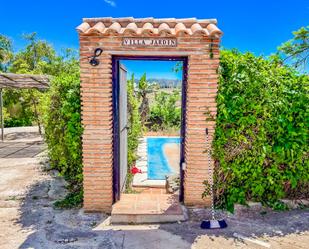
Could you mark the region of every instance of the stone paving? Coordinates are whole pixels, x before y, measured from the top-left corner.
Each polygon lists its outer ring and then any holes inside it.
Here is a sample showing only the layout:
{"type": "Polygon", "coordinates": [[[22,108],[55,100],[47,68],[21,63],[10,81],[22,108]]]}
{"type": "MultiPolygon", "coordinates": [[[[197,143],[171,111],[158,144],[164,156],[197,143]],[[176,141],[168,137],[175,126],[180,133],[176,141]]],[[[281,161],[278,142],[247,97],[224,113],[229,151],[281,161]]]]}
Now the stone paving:
{"type": "Polygon", "coordinates": [[[17,142],[19,143],[11,142],[5,142],[1,143],[0,148],[0,158],[32,158],[39,154],[44,148],[44,143],[41,141],[38,142],[37,141],[33,142],[17,142]]]}
{"type": "Polygon", "coordinates": [[[17,128],[6,128],[5,131],[4,141],[0,143],[0,158],[33,158],[41,152],[46,149],[46,147],[42,140],[38,135],[38,131],[37,127],[23,127],[22,131],[17,132],[17,128]]]}
{"type": "Polygon", "coordinates": [[[82,210],[78,209],[66,210],[56,210],[53,206],[53,202],[64,197],[67,192],[65,188],[66,184],[57,171],[49,169],[43,143],[42,138],[38,133],[36,127],[20,127],[22,128],[5,129],[5,143],[0,142],[2,152],[0,162],[0,249],[27,249],[32,248],[37,249],[80,248],[84,249],[97,248],[116,248],[114,243],[110,236],[111,232],[92,231],[93,227],[107,217],[105,214],[84,214],[82,210]]]}

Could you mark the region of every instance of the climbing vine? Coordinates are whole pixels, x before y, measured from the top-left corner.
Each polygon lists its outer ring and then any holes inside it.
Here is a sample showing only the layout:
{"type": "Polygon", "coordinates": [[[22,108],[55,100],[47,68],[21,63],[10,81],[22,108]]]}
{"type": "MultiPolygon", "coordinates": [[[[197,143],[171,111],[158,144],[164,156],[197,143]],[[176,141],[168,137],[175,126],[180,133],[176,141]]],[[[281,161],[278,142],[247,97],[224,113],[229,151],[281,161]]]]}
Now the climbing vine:
{"type": "Polygon", "coordinates": [[[81,123],[81,111],[80,94],[79,71],[77,67],[77,70],[69,74],[63,73],[53,78],[50,89],[46,94],[42,103],[44,127],[45,132],[44,137],[48,147],[48,152],[52,168],[57,169],[65,178],[68,181],[70,193],[65,199],[57,202],[55,206],[69,208],[78,205],[82,202],[83,195],[82,192],[82,148],[81,137],[83,129],[81,123]]]}
{"type": "Polygon", "coordinates": [[[308,125],[309,115],[309,78],[305,75],[300,75],[290,67],[283,66],[277,58],[268,59],[257,57],[250,53],[241,54],[235,51],[221,51],[219,92],[217,98],[218,109],[216,130],[213,145],[213,155],[216,161],[216,198],[217,205],[232,210],[234,203],[244,203],[249,200],[258,201],[268,205],[273,205],[281,198],[288,196],[290,192],[297,188],[300,195],[308,197],[309,165],[308,125]]]}
{"type": "Polygon", "coordinates": [[[127,189],[130,189],[130,186],[132,179],[131,169],[133,165],[137,158],[137,157],[136,153],[138,145],[138,140],[142,133],[142,129],[141,118],[139,111],[140,105],[137,90],[136,92],[134,86],[135,80],[134,75],[133,73],[131,77],[132,78],[127,81],[127,87],[128,109],[128,163],[128,170],[127,189]]]}

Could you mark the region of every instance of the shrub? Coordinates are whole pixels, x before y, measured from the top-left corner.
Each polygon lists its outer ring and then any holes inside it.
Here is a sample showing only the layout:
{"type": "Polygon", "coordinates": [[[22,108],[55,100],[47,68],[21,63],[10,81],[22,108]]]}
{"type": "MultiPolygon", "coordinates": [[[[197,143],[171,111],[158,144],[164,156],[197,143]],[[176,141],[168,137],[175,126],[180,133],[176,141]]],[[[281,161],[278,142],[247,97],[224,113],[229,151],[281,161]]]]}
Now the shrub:
{"type": "MultiPolygon", "coordinates": [[[[218,205],[233,210],[233,203],[244,203],[248,200],[260,201],[265,204],[272,205],[289,194],[288,190],[296,188],[308,183],[309,177],[308,127],[309,113],[308,76],[297,74],[292,68],[281,66],[277,59],[265,59],[261,57],[256,57],[250,53],[243,54],[233,51],[222,51],[221,58],[221,72],[217,102],[218,106],[217,123],[213,145],[213,155],[216,161],[215,186],[218,205]]],[[[307,198],[309,193],[307,188],[307,198]]]]}
{"type": "Polygon", "coordinates": [[[79,73],[77,69],[75,72],[67,73],[63,73],[58,76],[53,78],[49,92],[45,95],[42,108],[44,114],[43,118],[45,133],[45,140],[47,144],[51,165],[61,173],[69,183],[71,192],[77,192],[81,191],[82,181],[82,151],[81,138],[82,132],[81,117],[80,86],[79,73]]]}

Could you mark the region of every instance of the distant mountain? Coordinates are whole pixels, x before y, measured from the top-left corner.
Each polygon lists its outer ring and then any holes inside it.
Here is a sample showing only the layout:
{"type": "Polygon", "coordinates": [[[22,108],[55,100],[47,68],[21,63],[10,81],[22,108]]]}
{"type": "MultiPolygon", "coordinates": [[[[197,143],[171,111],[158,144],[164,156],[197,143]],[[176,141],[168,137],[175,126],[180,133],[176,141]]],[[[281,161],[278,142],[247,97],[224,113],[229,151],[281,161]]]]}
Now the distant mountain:
{"type": "MultiPolygon", "coordinates": [[[[160,86],[160,88],[176,88],[181,87],[182,83],[182,80],[177,79],[173,79],[157,78],[150,78],[146,80],[151,84],[156,84],[160,86]]],[[[135,79],[135,82],[138,83],[139,79],[135,79]]]]}

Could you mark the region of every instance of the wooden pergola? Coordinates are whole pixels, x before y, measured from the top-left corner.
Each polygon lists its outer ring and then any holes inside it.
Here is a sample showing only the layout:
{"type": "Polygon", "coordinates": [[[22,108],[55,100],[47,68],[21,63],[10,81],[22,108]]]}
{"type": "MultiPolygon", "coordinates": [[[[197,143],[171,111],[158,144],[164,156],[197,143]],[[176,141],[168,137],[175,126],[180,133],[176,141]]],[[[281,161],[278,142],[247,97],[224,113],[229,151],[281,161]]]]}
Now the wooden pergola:
{"type": "Polygon", "coordinates": [[[3,107],[3,92],[2,90],[6,88],[17,89],[32,89],[44,90],[48,88],[49,88],[49,76],[43,75],[18,74],[8,73],[0,73],[0,115],[1,135],[1,139],[3,142],[4,138],[4,128],[3,107]]]}

